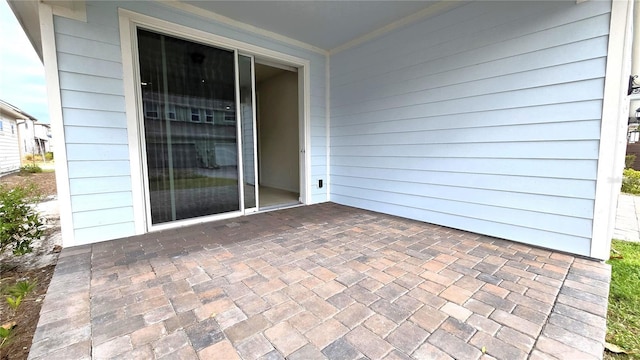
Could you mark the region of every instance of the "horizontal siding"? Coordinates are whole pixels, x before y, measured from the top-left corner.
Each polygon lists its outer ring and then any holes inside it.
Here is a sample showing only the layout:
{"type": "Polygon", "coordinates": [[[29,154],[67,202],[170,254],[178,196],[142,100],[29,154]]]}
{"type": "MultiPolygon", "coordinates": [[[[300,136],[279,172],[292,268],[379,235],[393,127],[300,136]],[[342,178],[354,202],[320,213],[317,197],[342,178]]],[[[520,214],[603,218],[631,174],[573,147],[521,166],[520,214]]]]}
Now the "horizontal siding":
{"type": "Polygon", "coordinates": [[[132,198],[130,192],[125,191],[123,192],[112,192],[104,194],[75,195],[71,197],[72,206],[75,212],[80,212],[107,209],[130,207],[132,206],[132,198]]]}
{"type": "Polygon", "coordinates": [[[486,127],[535,124],[553,123],[599,119],[601,115],[602,103],[601,99],[585,101],[514,108],[484,111],[467,113],[465,108],[459,110],[458,114],[450,114],[430,116],[418,115],[419,122],[414,118],[391,120],[380,120],[376,117],[368,119],[366,128],[360,124],[346,124],[340,123],[332,124],[331,139],[341,136],[367,134],[380,134],[432,130],[473,128],[478,129],[486,127]],[[477,122],[478,115],[482,116],[483,122],[477,122]]]}
{"type": "Polygon", "coordinates": [[[331,200],[341,203],[588,256],[590,246],[610,10],[610,2],[589,2],[578,5],[572,1],[528,2],[475,2],[382,36],[369,42],[333,55],[331,61],[331,200]]]}
{"type": "Polygon", "coordinates": [[[130,236],[135,233],[135,227],[134,222],[130,221],[131,222],[116,223],[92,227],[75,229],[74,234],[76,241],[76,245],[81,245],[130,236]]]}
{"type": "Polygon", "coordinates": [[[127,138],[127,133],[126,129],[116,128],[110,128],[106,127],[102,128],[95,127],[73,126],[65,126],[65,136],[68,144],[99,144],[103,145],[116,144],[121,144],[126,145],[127,141],[122,141],[127,138]]]}
{"type": "MultiPolygon", "coordinates": [[[[88,1],[87,6],[87,23],[55,16],[54,21],[65,135],[67,144],[68,162],[73,219],[77,244],[87,243],[132,235],[134,231],[132,188],[141,184],[131,184],[129,151],[118,16],[118,8],[123,8],[218,35],[310,60],[311,138],[311,179],[325,178],[327,173],[325,74],[325,56],[231,27],[154,2],[118,2],[88,1]]],[[[327,199],[326,187],[321,189],[314,186],[310,194],[313,202],[321,202],[327,199]]]]}
{"type": "MultiPolygon", "coordinates": [[[[594,200],[571,197],[564,193],[556,194],[552,190],[548,196],[526,193],[530,189],[524,186],[519,189],[508,191],[503,189],[491,190],[478,187],[481,185],[471,184],[474,186],[462,185],[425,183],[419,182],[406,182],[406,186],[399,189],[394,186],[395,180],[354,178],[345,180],[343,176],[332,174],[332,178],[339,182],[350,180],[357,183],[357,187],[351,187],[351,189],[371,189],[376,191],[413,196],[418,193],[426,201],[432,201],[429,199],[446,200],[479,205],[488,205],[506,209],[523,210],[554,215],[560,215],[585,219],[589,220],[592,216],[594,200]]],[[[531,179],[525,179],[527,183],[531,183],[531,179]]],[[[514,182],[521,179],[509,179],[514,182]]]]}
{"type": "Polygon", "coordinates": [[[104,194],[109,193],[128,191],[131,191],[131,180],[129,176],[112,176],[110,177],[103,177],[81,178],[70,179],[71,195],[104,194]]]}
{"type": "Polygon", "coordinates": [[[20,167],[20,162],[19,145],[16,122],[2,117],[0,117],[2,124],[0,131],[0,175],[12,172],[18,170],[20,167]],[[13,133],[11,127],[15,127],[13,133]]]}
{"type": "Polygon", "coordinates": [[[112,160],[100,161],[93,160],[91,161],[69,161],[69,176],[74,179],[81,178],[116,176],[127,176],[130,172],[130,166],[129,161],[110,161],[112,160]]]}
{"type": "MultiPolygon", "coordinates": [[[[74,223],[82,224],[85,228],[90,228],[117,223],[128,223],[133,216],[133,207],[119,207],[121,208],[104,209],[78,212],[74,212],[73,219],[74,223]]],[[[76,229],[80,229],[80,227],[76,227],[76,229]]]]}
{"type": "Polygon", "coordinates": [[[90,161],[98,161],[129,160],[128,145],[115,145],[105,146],[102,144],[67,144],[68,160],[71,161],[81,160],[90,161]]]}
{"type": "Polygon", "coordinates": [[[126,129],[126,117],[123,112],[109,111],[101,111],[90,109],[75,109],[67,108],[63,110],[63,116],[65,121],[65,125],[72,126],[114,128],[126,129]]]}
{"type": "Polygon", "coordinates": [[[494,221],[488,221],[475,218],[469,218],[456,214],[449,214],[430,210],[427,206],[413,207],[404,204],[398,205],[373,199],[350,197],[352,196],[334,194],[332,186],[331,201],[343,204],[357,203],[359,207],[373,211],[392,214],[403,217],[450,227],[482,234],[488,234],[499,238],[510,239],[514,233],[518,233],[518,239],[513,240],[537,246],[545,247],[571,253],[588,253],[590,249],[589,243],[584,241],[584,238],[565,234],[548,232],[537,227],[530,228],[494,221]],[[550,241],[554,241],[554,246],[550,246],[550,241]]]}
{"type": "MultiPolygon", "coordinates": [[[[503,174],[490,175],[477,173],[472,176],[468,173],[444,172],[437,172],[425,170],[415,170],[399,169],[395,170],[379,168],[346,167],[336,165],[335,170],[331,175],[338,177],[349,177],[360,186],[368,181],[377,179],[389,181],[387,188],[393,188],[393,183],[399,181],[406,182],[408,187],[414,184],[432,185],[437,187],[444,186],[452,187],[451,191],[459,191],[463,188],[478,190],[484,189],[488,190],[505,191],[510,197],[514,192],[522,193],[574,198],[592,200],[595,195],[592,180],[507,175],[503,174]]],[[[559,209],[559,211],[567,212],[567,209],[559,209]]]]}
{"type": "Polygon", "coordinates": [[[119,79],[100,77],[90,75],[67,72],[62,72],[60,75],[61,90],[91,93],[123,96],[124,94],[122,83],[119,79]]]}
{"type": "MultiPolygon", "coordinates": [[[[402,157],[374,156],[367,157],[357,156],[333,157],[331,162],[333,175],[339,168],[348,168],[363,172],[369,169],[381,169],[385,171],[396,173],[396,170],[411,170],[428,171],[432,174],[436,172],[467,174],[512,175],[532,177],[557,178],[564,178],[570,181],[577,180],[595,180],[596,162],[592,160],[555,159],[551,161],[544,159],[467,158],[433,157],[414,157],[410,158],[402,157]]],[[[594,191],[593,182],[589,181],[590,189],[594,191]]]]}

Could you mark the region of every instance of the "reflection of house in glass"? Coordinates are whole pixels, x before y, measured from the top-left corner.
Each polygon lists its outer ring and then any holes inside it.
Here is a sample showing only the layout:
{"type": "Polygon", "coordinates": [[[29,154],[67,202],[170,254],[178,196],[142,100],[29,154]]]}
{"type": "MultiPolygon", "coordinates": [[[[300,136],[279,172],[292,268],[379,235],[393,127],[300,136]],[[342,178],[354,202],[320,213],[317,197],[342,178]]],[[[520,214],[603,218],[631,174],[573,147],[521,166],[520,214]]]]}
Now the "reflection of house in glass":
{"type": "Polygon", "coordinates": [[[233,101],[188,97],[176,95],[165,95],[154,92],[143,91],[143,97],[147,153],[149,169],[167,167],[168,153],[167,139],[170,137],[174,168],[197,168],[216,169],[226,166],[237,166],[236,124],[235,115],[235,106],[233,101]],[[163,105],[166,99],[167,106],[163,105]]]}

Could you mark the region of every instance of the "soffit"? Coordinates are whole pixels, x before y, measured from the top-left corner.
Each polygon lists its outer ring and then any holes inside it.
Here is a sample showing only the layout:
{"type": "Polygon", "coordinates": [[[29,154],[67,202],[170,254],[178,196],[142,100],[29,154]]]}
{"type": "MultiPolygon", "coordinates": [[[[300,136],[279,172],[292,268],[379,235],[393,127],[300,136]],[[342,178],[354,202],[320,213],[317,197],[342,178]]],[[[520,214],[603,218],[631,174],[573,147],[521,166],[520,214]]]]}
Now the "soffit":
{"type": "Polygon", "coordinates": [[[333,49],[350,41],[422,10],[439,1],[210,1],[198,1],[188,0],[183,2],[196,7],[266,30],[327,50],[333,49]]]}

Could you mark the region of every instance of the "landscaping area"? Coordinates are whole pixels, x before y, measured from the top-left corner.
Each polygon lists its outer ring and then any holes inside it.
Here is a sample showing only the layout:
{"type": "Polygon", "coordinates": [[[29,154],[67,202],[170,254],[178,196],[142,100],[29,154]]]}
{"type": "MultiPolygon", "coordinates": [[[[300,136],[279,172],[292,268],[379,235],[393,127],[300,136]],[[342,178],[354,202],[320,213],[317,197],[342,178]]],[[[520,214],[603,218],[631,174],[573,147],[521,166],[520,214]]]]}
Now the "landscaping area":
{"type": "Polygon", "coordinates": [[[608,262],[612,268],[611,282],[607,322],[607,342],[615,345],[626,352],[618,354],[610,352],[605,353],[605,359],[640,359],[640,243],[612,240],[612,256],[608,262]]]}
{"type": "Polygon", "coordinates": [[[28,220],[37,225],[33,235],[37,238],[23,246],[7,245],[6,239],[17,230],[8,228],[16,223],[9,219],[23,216],[18,214],[7,214],[4,209],[2,220],[2,245],[0,249],[0,360],[26,359],[28,355],[34,333],[37,325],[42,304],[57,261],[57,255],[60,250],[59,222],[51,208],[56,206],[54,198],[56,194],[55,173],[45,169],[42,173],[34,166],[24,168],[20,173],[0,177],[0,195],[2,203],[11,203],[14,210],[20,208],[23,195],[30,202],[38,200],[38,215],[28,220]]]}

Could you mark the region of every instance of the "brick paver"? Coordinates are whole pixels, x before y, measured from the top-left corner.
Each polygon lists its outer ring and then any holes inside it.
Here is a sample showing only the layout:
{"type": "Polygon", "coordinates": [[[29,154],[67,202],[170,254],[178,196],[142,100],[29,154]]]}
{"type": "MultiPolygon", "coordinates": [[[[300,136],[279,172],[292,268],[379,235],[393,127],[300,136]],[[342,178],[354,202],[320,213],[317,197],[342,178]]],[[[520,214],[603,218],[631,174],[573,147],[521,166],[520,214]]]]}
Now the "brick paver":
{"type": "Polygon", "coordinates": [[[181,228],[63,250],[42,308],[29,359],[131,358],[320,359],[465,359],[496,358],[500,359],[593,358],[602,358],[610,268],[606,264],[493,238],[329,203],[278,211],[181,228]]]}

